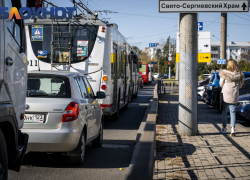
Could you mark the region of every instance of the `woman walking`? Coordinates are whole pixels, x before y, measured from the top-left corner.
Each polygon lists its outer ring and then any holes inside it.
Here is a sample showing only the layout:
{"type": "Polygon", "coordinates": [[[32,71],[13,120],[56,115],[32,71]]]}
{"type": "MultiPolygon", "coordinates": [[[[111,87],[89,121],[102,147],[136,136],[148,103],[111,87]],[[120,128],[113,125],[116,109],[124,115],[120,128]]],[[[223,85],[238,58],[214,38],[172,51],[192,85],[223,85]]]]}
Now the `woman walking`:
{"type": "Polygon", "coordinates": [[[223,98],[223,105],[222,118],[222,122],[223,128],[221,129],[221,133],[226,133],[227,131],[227,110],[229,107],[230,114],[230,118],[231,136],[235,136],[235,132],[236,114],[236,105],[239,101],[239,90],[242,86],[244,82],[244,75],[239,69],[235,61],[230,59],[227,63],[227,69],[223,70],[221,70],[219,74],[220,76],[220,87],[222,88],[223,98]]]}

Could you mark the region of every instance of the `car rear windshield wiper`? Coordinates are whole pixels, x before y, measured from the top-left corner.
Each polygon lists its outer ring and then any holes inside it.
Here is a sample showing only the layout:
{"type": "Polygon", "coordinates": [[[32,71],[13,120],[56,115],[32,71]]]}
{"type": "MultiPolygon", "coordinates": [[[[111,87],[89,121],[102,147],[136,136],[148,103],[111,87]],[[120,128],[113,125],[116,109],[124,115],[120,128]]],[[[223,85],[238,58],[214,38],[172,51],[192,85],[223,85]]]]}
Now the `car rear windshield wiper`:
{"type": "Polygon", "coordinates": [[[48,96],[48,94],[41,92],[30,92],[32,93],[28,93],[28,97],[32,97],[30,96],[35,97],[48,96]]]}

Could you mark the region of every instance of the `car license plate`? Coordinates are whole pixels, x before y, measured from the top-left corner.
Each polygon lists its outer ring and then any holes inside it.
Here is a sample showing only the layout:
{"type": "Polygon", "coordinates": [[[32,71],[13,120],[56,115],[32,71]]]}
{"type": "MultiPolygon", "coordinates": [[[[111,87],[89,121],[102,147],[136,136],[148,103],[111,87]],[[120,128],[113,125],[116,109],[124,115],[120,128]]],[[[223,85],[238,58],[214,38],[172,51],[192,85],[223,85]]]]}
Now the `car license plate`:
{"type": "Polygon", "coordinates": [[[41,114],[25,114],[24,122],[27,123],[44,123],[45,117],[45,115],[41,114]]]}
{"type": "Polygon", "coordinates": [[[102,99],[98,99],[98,103],[101,104],[105,103],[104,102],[104,100],[102,99]]]}

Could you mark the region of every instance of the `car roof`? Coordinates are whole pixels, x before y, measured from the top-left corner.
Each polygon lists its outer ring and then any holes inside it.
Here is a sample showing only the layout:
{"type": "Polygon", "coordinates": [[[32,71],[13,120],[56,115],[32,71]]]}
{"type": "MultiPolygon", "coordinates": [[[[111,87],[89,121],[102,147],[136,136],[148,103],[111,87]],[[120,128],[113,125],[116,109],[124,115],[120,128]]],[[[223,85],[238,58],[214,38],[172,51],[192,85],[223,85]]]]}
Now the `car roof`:
{"type": "Polygon", "coordinates": [[[45,70],[40,71],[36,70],[34,71],[28,71],[28,74],[43,74],[54,75],[69,76],[73,76],[71,77],[82,75],[80,76],[84,76],[83,74],[78,72],[62,71],[45,70]]]}

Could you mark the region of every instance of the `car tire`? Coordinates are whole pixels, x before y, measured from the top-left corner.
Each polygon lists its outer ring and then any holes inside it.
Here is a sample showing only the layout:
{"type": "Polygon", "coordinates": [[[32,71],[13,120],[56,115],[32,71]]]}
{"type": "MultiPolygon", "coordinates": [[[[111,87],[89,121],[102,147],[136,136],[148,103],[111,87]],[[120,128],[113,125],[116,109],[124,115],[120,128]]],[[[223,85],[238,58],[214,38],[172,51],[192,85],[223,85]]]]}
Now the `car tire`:
{"type": "Polygon", "coordinates": [[[149,81],[149,84],[151,84],[151,81],[149,81]]]}
{"type": "Polygon", "coordinates": [[[104,120],[104,116],[102,116],[101,122],[100,126],[99,133],[98,137],[92,142],[92,146],[95,147],[101,147],[103,142],[103,130],[104,120]]]}
{"type": "Polygon", "coordinates": [[[78,155],[76,156],[70,156],[70,160],[72,165],[77,166],[81,166],[83,163],[85,154],[86,144],[85,139],[85,135],[84,131],[83,131],[80,137],[77,147],[78,155]]]}
{"type": "Polygon", "coordinates": [[[0,130],[0,180],[7,180],[8,178],[8,156],[6,144],[5,138],[3,133],[1,129],[0,130]]]}

